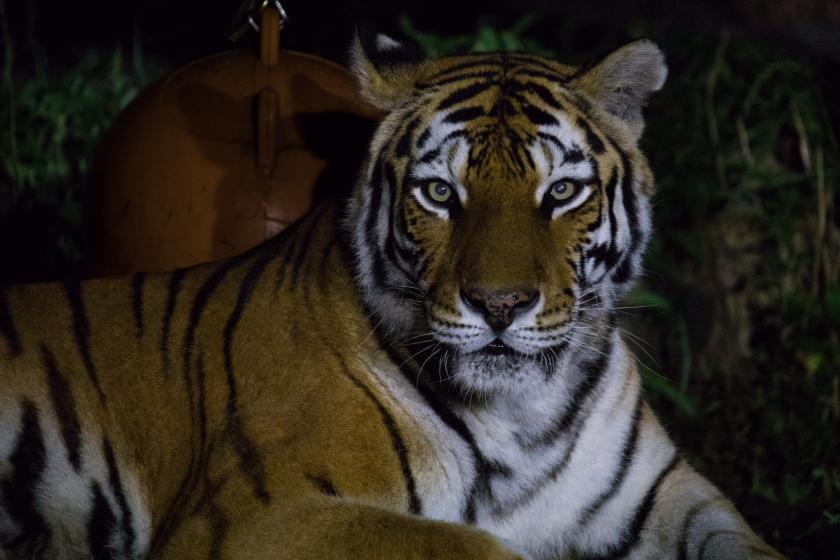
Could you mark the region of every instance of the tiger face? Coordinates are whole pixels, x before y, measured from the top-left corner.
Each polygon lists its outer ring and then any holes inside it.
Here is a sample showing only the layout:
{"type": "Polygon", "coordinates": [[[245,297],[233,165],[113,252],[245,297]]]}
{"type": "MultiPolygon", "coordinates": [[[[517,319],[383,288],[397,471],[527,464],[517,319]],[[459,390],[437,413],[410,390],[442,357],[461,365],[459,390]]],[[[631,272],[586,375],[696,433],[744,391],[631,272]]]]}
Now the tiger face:
{"type": "Polygon", "coordinates": [[[378,321],[404,342],[443,367],[437,369],[463,389],[488,393],[521,389],[552,377],[565,354],[595,343],[590,335],[616,300],[626,293],[637,274],[650,229],[651,173],[636,144],[642,130],[641,108],[649,94],[661,87],[667,74],[661,52],[651,43],[642,40],[620,49],[587,71],[527,55],[495,53],[422,61],[410,58],[395,42],[381,39],[356,42],[355,65],[365,95],[387,113],[373,140],[367,170],[351,201],[349,219],[364,297],[378,321]]]}

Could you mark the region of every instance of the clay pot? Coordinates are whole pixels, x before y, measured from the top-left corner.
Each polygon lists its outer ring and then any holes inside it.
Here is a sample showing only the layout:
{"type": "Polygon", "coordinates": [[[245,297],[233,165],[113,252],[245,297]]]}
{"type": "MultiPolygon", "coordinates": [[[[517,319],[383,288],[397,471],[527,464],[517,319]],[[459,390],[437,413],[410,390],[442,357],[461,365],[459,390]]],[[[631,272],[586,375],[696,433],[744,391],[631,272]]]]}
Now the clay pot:
{"type": "Polygon", "coordinates": [[[143,92],[122,114],[102,142],[91,173],[86,212],[88,248],[93,275],[121,275],[136,271],[163,271],[236,255],[272,236],[305,213],[316,199],[350,188],[358,175],[374,124],[380,115],[358,96],[356,83],[346,68],[314,56],[276,49],[257,55],[247,52],[229,52],[197,60],[171,73],[143,92]]]}

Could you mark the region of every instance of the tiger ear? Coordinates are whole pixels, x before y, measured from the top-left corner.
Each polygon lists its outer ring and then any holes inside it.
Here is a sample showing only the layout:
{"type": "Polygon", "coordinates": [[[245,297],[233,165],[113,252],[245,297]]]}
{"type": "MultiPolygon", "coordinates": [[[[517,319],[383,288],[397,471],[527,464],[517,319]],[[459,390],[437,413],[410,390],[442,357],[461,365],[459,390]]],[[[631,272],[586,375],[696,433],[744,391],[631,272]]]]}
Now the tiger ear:
{"type": "Polygon", "coordinates": [[[424,56],[418,48],[401,43],[382,33],[377,33],[367,26],[359,24],[351,50],[351,67],[359,82],[363,97],[380,109],[387,112],[399,106],[408,99],[414,90],[415,79],[424,56]]]}
{"type": "Polygon", "coordinates": [[[636,139],[640,137],[644,126],[642,110],[651,94],[661,89],[665,82],[668,72],[664,55],[657,45],[648,40],[639,40],[628,44],[611,53],[600,62],[577,78],[577,85],[599,105],[608,112],[623,120],[629,127],[636,139]]]}

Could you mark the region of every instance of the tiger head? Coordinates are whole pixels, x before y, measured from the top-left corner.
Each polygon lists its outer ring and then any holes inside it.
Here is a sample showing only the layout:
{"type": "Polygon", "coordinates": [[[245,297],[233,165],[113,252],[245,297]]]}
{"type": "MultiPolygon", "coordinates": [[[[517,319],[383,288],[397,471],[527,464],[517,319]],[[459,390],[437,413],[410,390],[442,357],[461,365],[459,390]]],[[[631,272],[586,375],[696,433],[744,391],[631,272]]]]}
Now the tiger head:
{"type": "Polygon", "coordinates": [[[523,54],[489,52],[427,61],[384,35],[356,38],[352,60],[364,96],[386,114],[372,141],[368,162],[351,200],[347,220],[357,264],[357,279],[375,323],[444,366],[448,377],[463,389],[488,393],[520,389],[526,384],[551,377],[564,355],[586,346],[586,335],[634,282],[649,235],[652,174],[637,145],[643,126],[641,111],[649,95],[663,86],[667,71],[661,51],[650,41],[636,41],[616,51],[591,68],[582,69],[523,54]]]}

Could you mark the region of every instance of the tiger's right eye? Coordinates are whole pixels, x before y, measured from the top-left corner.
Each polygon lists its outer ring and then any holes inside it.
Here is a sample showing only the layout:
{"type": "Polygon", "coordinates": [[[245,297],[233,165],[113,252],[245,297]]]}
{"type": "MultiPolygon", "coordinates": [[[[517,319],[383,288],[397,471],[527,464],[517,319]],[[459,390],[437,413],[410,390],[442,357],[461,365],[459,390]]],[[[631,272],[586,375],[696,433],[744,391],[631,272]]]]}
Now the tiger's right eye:
{"type": "Polygon", "coordinates": [[[433,201],[439,204],[447,204],[453,196],[453,190],[451,186],[442,181],[431,181],[426,184],[425,188],[427,196],[433,201]]]}
{"type": "Polygon", "coordinates": [[[566,179],[556,182],[551,186],[549,192],[555,201],[563,201],[572,198],[581,188],[579,183],[569,179],[566,179]]]}

